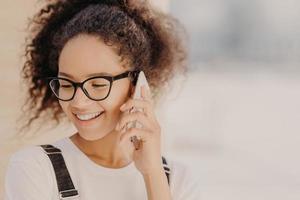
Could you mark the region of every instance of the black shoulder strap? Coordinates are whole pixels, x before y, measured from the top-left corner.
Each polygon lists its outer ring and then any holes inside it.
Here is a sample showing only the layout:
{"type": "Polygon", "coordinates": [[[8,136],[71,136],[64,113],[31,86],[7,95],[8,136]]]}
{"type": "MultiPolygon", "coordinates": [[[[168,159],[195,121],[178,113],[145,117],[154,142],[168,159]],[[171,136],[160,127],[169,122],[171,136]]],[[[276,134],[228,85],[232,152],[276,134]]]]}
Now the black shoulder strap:
{"type": "MultiPolygon", "coordinates": [[[[62,154],[60,149],[57,148],[51,145],[40,145],[48,156],[49,157],[53,167],[55,174],[57,182],[58,190],[59,191],[60,199],[65,199],[63,198],[79,196],[78,192],[75,188],[67,168],[62,154]]],[[[167,176],[168,184],[170,184],[170,179],[169,177],[170,173],[170,169],[167,164],[166,158],[162,156],[162,161],[166,176],[167,176]]]]}
{"type": "Polygon", "coordinates": [[[59,194],[60,199],[63,199],[68,197],[72,197],[79,196],[78,192],[75,188],[66,165],[60,149],[57,148],[51,145],[40,145],[44,150],[50,159],[55,173],[59,194]]]}

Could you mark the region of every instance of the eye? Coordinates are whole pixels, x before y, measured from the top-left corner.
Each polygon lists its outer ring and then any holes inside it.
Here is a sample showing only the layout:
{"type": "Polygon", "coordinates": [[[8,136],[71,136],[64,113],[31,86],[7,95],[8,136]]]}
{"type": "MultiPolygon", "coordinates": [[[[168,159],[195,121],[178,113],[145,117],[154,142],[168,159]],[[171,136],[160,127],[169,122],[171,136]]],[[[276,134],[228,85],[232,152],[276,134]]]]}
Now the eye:
{"type": "Polygon", "coordinates": [[[107,80],[100,78],[99,79],[95,79],[90,82],[90,85],[94,88],[100,88],[109,87],[109,83],[110,84],[107,80]]]}
{"type": "Polygon", "coordinates": [[[69,82],[65,80],[56,80],[55,83],[56,83],[58,87],[63,88],[67,88],[65,89],[71,88],[74,86],[69,82]]]}
{"type": "Polygon", "coordinates": [[[96,88],[109,86],[106,84],[92,84],[92,86],[96,88]]]}
{"type": "Polygon", "coordinates": [[[72,88],[73,86],[69,84],[61,84],[60,87],[65,88],[72,88]]]}

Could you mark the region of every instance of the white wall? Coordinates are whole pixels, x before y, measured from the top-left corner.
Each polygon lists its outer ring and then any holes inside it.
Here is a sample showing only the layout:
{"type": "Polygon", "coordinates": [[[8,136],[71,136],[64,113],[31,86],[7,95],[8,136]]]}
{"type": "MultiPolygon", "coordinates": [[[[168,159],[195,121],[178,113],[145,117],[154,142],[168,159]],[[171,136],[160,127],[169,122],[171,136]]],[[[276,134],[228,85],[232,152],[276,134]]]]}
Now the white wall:
{"type": "MultiPolygon", "coordinates": [[[[298,155],[300,151],[300,122],[300,74],[271,73],[267,71],[233,72],[212,72],[199,70],[191,73],[183,91],[174,99],[166,104],[166,116],[165,132],[168,143],[168,150],[171,155],[184,161],[197,171],[194,175],[200,177],[202,188],[202,199],[211,200],[227,199],[236,200],[261,200],[271,199],[276,200],[295,200],[300,198],[300,160],[298,155]]],[[[251,68],[252,63],[221,63],[225,65],[247,65],[251,68]]]]}

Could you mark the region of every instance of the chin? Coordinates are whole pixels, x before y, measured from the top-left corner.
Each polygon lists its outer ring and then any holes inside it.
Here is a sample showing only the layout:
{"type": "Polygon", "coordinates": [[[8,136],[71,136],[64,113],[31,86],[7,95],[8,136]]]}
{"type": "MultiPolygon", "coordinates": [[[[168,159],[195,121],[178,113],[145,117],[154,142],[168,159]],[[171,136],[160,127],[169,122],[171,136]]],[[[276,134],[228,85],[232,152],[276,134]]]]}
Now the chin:
{"type": "Polygon", "coordinates": [[[103,138],[109,134],[114,131],[115,126],[108,127],[104,127],[100,125],[101,126],[93,127],[87,127],[75,126],[77,130],[79,135],[86,140],[91,141],[93,141],[98,140],[103,138]]]}
{"type": "Polygon", "coordinates": [[[94,129],[95,130],[82,130],[78,129],[78,134],[84,139],[89,141],[93,141],[101,139],[107,135],[107,133],[103,132],[102,133],[99,129],[98,131],[94,129]]]}

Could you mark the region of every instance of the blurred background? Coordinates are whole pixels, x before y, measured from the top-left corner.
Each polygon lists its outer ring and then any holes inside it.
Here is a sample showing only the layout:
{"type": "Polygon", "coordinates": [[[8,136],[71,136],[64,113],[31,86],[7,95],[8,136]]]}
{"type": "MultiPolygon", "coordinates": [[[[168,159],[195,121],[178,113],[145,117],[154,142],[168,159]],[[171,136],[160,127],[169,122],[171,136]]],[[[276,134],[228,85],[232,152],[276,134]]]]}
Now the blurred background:
{"type": "MultiPolygon", "coordinates": [[[[163,1],[155,0],[154,5],[174,15],[184,24],[189,35],[190,69],[187,79],[178,78],[173,81],[174,87],[162,101],[157,112],[163,129],[164,139],[164,152],[171,158],[184,162],[191,167],[200,180],[202,190],[199,199],[212,200],[249,200],[292,200],[300,199],[300,35],[300,1],[294,0],[180,0],[163,1]]],[[[35,0],[20,1],[14,0],[2,0],[0,10],[0,42],[2,46],[0,56],[1,65],[0,70],[1,93],[0,152],[0,200],[3,192],[4,175],[9,157],[12,153],[23,146],[56,140],[72,133],[73,128],[69,126],[61,126],[56,129],[40,130],[34,138],[11,138],[16,132],[16,119],[21,114],[20,107],[23,101],[24,87],[19,77],[22,64],[22,53],[27,21],[41,5],[35,0]]]]}

